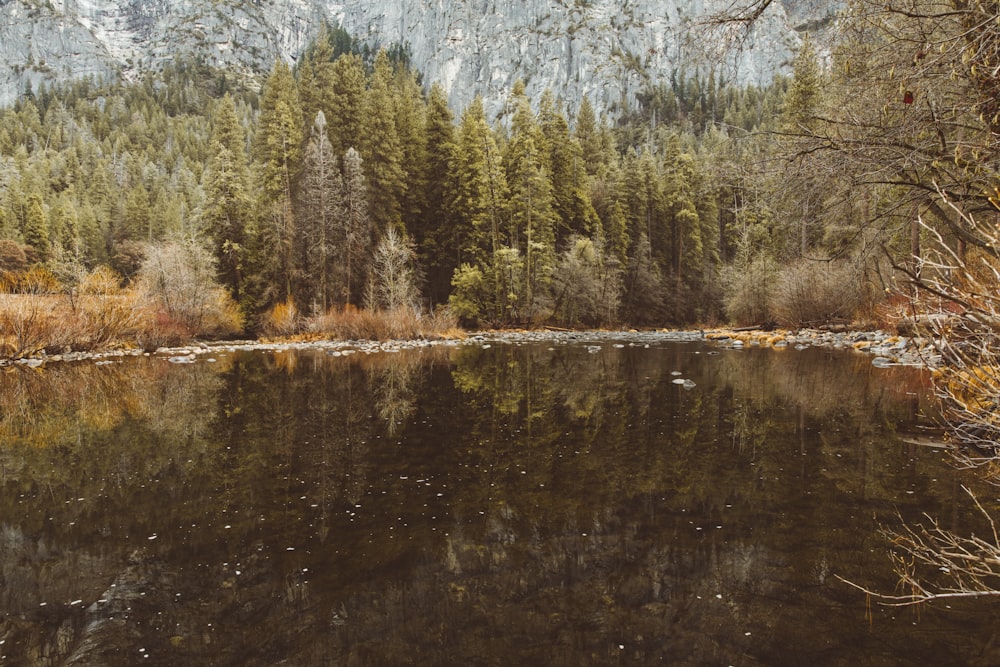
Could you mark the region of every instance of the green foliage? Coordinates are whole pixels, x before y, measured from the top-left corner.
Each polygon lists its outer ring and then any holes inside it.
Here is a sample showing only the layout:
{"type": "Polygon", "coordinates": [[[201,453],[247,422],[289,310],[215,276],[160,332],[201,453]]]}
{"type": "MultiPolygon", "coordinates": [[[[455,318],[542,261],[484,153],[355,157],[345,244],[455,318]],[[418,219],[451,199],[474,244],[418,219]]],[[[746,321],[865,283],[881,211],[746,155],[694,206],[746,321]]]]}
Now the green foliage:
{"type": "Polygon", "coordinates": [[[452,282],[453,290],[449,299],[449,306],[452,312],[462,323],[476,325],[487,315],[487,309],[492,296],[487,288],[485,276],[480,268],[467,264],[462,264],[456,269],[452,282]]]}
{"type": "Polygon", "coordinates": [[[814,45],[807,34],[794,60],[794,72],[790,86],[784,102],[783,119],[786,126],[792,131],[800,131],[810,127],[819,108],[823,76],[814,45]]]}
{"type": "MultiPolygon", "coordinates": [[[[132,85],[84,81],[34,94],[0,113],[0,238],[8,243],[4,262],[19,270],[38,260],[60,270],[110,265],[131,281],[147,259],[146,246],[170,238],[202,238],[210,249],[218,279],[251,322],[277,303],[293,304],[302,314],[357,304],[382,273],[376,242],[392,231],[413,252],[410,303],[451,304],[462,319],[495,325],[538,324],[550,319],[590,325],[687,323],[718,318],[724,300],[726,263],[747,266],[760,251],[784,259],[800,244],[789,232],[792,200],[776,203],[769,224],[746,224],[751,196],[766,184],[745,167],[769,150],[763,141],[743,139],[746,131],[775,127],[785,89],[798,90],[805,74],[767,89],[729,86],[712,73],[678,74],[641,96],[641,105],[613,126],[584,99],[578,109],[564,108],[551,92],[531,101],[518,84],[496,126],[487,121],[481,99],[453,111],[440,85],[425,91],[403,48],[378,51],[360,46],[340,29],[327,26],[292,68],[277,62],[258,94],[242,87],[237,77],[185,61],[132,85]]],[[[832,237],[827,226],[816,221],[806,231],[810,244],[832,237]]]]}
{"type": "Polygon", "coordinates": [[[43,262],[47,259],[50,253],[50,244],[47,218],[41,196],[33,192],[27,199],[24,232],[24,240],[31,249],[32,259],[43,262]]]}
{"type": "Polygon", "coordinates": [[[364,161],[369,197],[369,212],[374,228],[383,234],[389,227],[402,227],[401,210],[402,199],[407,188],[407,175],[404,166],[404,156],[398,133],[390,88],[392,81],[392,71],[387,54],[381,50],[376,59],[374,73],[363,103],[363,118],[359,151],[364,161]]]}

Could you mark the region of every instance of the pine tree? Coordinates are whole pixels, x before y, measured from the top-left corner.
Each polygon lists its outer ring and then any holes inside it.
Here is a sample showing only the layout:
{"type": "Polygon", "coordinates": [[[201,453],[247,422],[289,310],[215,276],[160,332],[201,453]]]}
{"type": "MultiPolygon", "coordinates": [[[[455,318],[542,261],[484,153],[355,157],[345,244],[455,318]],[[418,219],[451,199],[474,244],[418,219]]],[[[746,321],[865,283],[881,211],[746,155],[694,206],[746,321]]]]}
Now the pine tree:
{"type": "Polygon", "coordinates": [[[315,80],[315,69],[310,51],[306,51],[297,62],[294,73],[300,105],[303,116],[303,127],[311,126],[311,121],[320,109],[318,97],[320,92],[315,80]]]}
{"type": "Polygon", "coordinates": [[[272,287],[277,290],[273,295],[276,301],[285,301],[292,296],[298,269],[295,261],[294,250],[297,235],[292,196],[301,159],[302,129],[302,116],[296,88],[290,70],[284,62],[278,61],[266,83],[261,103],[260,121],[255,139],[255,149],[260,172],[260,193],[270,226],[268,233],[277,252],[277,264],[270,267],[275,283],[272,287]]]}
{"type": "Polygon", "coordinates": [[[268,200],[279,201],[290,196],[301,158],[301,148],[303,133],[300,104],[296,87],[289,68],[283,61],[279,61],[266,81],[261,102],[260,120],[255,139],[255,155],[260,166],[263,193],[268,200]]]}
{"type": "Polygon", "coordinates": [[[151,204],[148,190],[141,182],[137,182],[132,187],[125,191],[124,210],[124,225],[119,229],[118,240],[143,240],[147,242],[152,242],[152,225],[151,204]]]}
{"type": "MultiPolygon", "coordinates": [[[[792,134],[809,136],[817,123],[816,118],[821,98],[821,70],[815,48],[807,34],[794,61],[792,82],[786,96],[782,117],[782,122],[785,130],[792,134]]],[[[808,250],[812,228],[819,213],[820,203],[814,193],[819,192],[821,187],[812,173],[804,171],[800,160],[796,160],[788,175],[795,185],[790,191],[794,203],[795,215],[798,219],[799,255],[804,257],[808,250]]]]}
{"type": "Polygon", "coordinates": [[[51,249],[48,222],[41,195],[37,192],[32,192],[27,195],[25,221],[23,235],[25,243],[32,248],[35,261],[44,262],[49,258],[51,249]]]}
{"type": "Polygon", "coordinates": [[[577,115],[574,133],[574,137],[580,146],[585,169],[587,174],[592,177],[598,175],[606,164],[607,153],[603,144],[601,129],[598,125],[596,115],[589,98],[583,97],[577,115]]]}
{"type": "Polygon", "coordinates": [[[206,197],[203,218],[216,260],[221,281],[236,302],[246,308],[248,304],[244,303],[245,273],[252,229],[252,198],[249,191],[250,178],[244,150],[245,138],[236,115],[232,99],[227,93],[216,107],[212,145],[214,152],[209,162],[205,182],[206,197]]]}
{"type": "Polygon", "coordinates": [[[401,201],[406,189],[406,172],[403,166],[403,153],[396,127],[393,96],[390,88],[392,77],[392,67],[384,50],[376,56],[374,73],[365,99],[360,152],[363,157],[370,201],[369,214],[375,230],[380,235],[390,227],[402,227],[401,201]]]}
{"type": "Polygon", "coordinates": [[[80,235],[80,224],[76,208],[71,198],[64,195],[54,211],[52,227],[56,234],[61,252],[63,254],[73,261],[80,262],[82,258],[82,247],[80,235]]]}
{"type": "Polygon", "coordinates": [[[344,300],[348,306],[358,304],[360,293],[371,252],[372,227],[368,212],[368,196],[362,159],[358,152],[352,148],[347,150],[343,158],[343,213],[339,234],[343,241],[342,252],[345,269],[344,300]]]}
{"type": "Polygon", "coordinates": [[[429,167],[427,120],[427,109],[423,96],[423,92],[415,73],[400,66],[394,78],[396,132],[400,143],[402,164],[405,168],[406,177],[404,191],[400,200],[403,225],[415,242],[415,229],[421,224],[428,205],[428,191],[434,181],[440,181],[445,171],[434,174],[429,167]]]}
{"type": "Polygon", "coordinates": [[[817,53],[811,39],[807,33],[793,63],[793,75],[790,87],[785,98],[783,113],[784,124],[791,131],[809,130],[814,122],[821,95],[821,71],[817,53]]]}
{"type": "Polygon", "coordinates": [[[328,119],[333,115],[334,77],[334,58],[329,27],[324,23],[303,59],[298,78],[299,90],[305,125],[311,126],[318,112],[322,111],[328,119]]]}
{"type": "Polygon", "coordinates": [[[506,288],[514,282],[511,273],[518,263],[508,255],[517,250],[506,245],[505,238],[509,193],[506,178],[494,136],[486,121],[482,100],[477,97],[462,114],[455,151],[450,163],[446,196],[449,220],[453,223],[456,234],[455,244],[459,251],[453,283],[456,289],[448,301],[468,305],[462,315],[467,319],[483,319],[496,324],[506,319],[506,304],[510,303],[512,292],[506,288]],[[481,307],[480,313],[472,311],[481,307]]]}
{"type": "Polygon", "coordinates": [[[544,137],[534,120],[526,98],[519,98],[512,125],[512,134],[506,153],[507,179],[510,189],[510,230],[508,239],[512,247],[523,251],[525,270],[523,285],[524,292],[519,298],[524,314],[531,318],[538,312],[547,293],[547,288],[555,259],[556,226],[558,221],[552,183],[546,166],[547,160],[538,146],[539,140],[544,143],[544,137]]]}
{"type": "Polygon", "coordinates": [[[570,133],[567,119],[557,107],[551,92],[545,91],[540,104],[539,119],[541,131],[546,140],[547,160],[555,200],[554,206],[559,219],[555,242],[560,243],[571,235],[592,235],[599,223],[596,211],[591,203],[582,147],[570,133]]]}
{"type": "Polygon", "coordinates": [[[426,272],[427,294],[432,303],[443,303],[448,297],[452,275],[458,266],[459,249],[454,220],[448,214],[446,195],[446,184],[450,161],[455,150],[455,135],[454,120],[441,85],[435,84],[430,90],[425,126],[426,151],[423,172],[426,176],[423,180],[424,209],[419,219],[411,228],[417,248],[419,262],[426,272]]]}
{"type": "Polygon", "coordinates": [[[456,263],[469,262],[486,265],[505,242],[503,238],[509,190],[494,136],[486,121],[482,99],[477,97],[462,114],[455,151],[450,163],[446,196],[449,216],[453,221],[457,235],[456,243],[459,253],[456,263]]]}
{"type": "Polygon", "coordinates": [[[673,314],[676,321],[687,321],[691,314],[687,309],[692,286],[698,284],[704,267],[704,246],[702,240],[702,227],[692,188],[693,173],[692,157],[687,154],[680,154],[673,158],[664,175],[663,198],[665,221],[669,228],[671,273],[674,281],[673,314]]]}
{"type": "Polygon", "coordinates": [[[342,155],[350,148],[358,148],[363,122],[366,78],[363,64],[360,58],[353,54],[344,54],[335,61],[330,72],[330,86],[326,86],[324,75],[320,75],[317,83],[324,86],[324,91],[329,89],[329,110],[323,109],[327,117],[329,138],[335,154],[342,155]]]}

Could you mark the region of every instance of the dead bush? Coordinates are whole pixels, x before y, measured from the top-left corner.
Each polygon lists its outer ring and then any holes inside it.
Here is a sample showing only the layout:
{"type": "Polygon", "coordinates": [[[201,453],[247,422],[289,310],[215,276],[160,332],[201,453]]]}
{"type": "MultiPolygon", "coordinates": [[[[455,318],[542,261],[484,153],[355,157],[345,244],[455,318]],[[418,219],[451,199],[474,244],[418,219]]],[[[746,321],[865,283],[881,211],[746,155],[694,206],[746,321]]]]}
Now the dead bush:
{"type": "MultiPolygon", "coordinates": [[[[165,243],[147,248],[145,259],[135,282],[136,289],[140,299],[153,314],[165,313],[167,319],[178,325],[170,327],[177,331],[186,330],[193,336],[223,337],[242,331],[242,319],[238,307],[226,291],[216,281],[214,260],[210,252],[200,244],[192,240],[165,243]]],[[[156,330],[155,316],[149,326],[156,330]]]]}
{"type": "Polygon", "coordinates": [[[49,299],[44,299],[30,295],[14,294],[0,294],[0,356],[14,359],[32,356],[55,345],[66,336],[60,333],[60,327],[66,328],[64,319],[58,316],[49,299]]]}
{"type": "Polygon", "coordinates": [[[733,267],[726,277],[727,290],[726,305],[727,316],[733,323],[743,325],[761,325],[772,321],[774,317],[772,306],[772,297],[778,272],[777,264],[772,258],[763,256],[754,259],[741,269],[733,267]]]}
{"type": "Polygon", "coordinates": [[[835,321],[850,321],[863,303],[865,291],[855,267],[847,262],[799,260],[780,271],[773,295],[773,311],[779,323],[785,326],[815,325],[835,321]]]}
{"type": "Polygon", "coordinates": [[[148,311],[144,314],[142,324],[136,336],[136,341],[143,350],[152,352],[161,347],[176,347],[184,344],[194,338],[195,334],[183,321],[173,317],[168,313],[162,310],[148,311]]]}
{"type": "Polygon", "coordinates": [[[77,305],[78,333],[70,345],[76,349],[92,350],[114,343],[132,339],[137,332],[142,316],[138,295],[134,291],[122,289],[120,276],[110,268],[102,266],[95,269],[82,279],[78,287],[77,305]]]}

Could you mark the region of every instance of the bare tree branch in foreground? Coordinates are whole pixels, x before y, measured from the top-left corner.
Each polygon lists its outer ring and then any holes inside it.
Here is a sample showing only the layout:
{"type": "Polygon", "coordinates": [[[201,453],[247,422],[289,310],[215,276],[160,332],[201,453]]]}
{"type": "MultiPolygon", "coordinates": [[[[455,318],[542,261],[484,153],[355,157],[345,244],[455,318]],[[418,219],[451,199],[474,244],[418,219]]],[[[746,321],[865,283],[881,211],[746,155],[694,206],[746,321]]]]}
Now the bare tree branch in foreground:
{"type": "Polygon", "coordinates": [[[907,592],[895,594],[880,593],[837,576],[839,580],[865,593],[886,606],[909,606],[942,599],[965,598],[1000,597],[1000,543],[995,522],[969,489],[963,486],[989,525],[991,533],[985,539],[977,536],[963,537],[941,527],[935,519],[925,514],[929,525],[910,525],[903,521],[900,529],[882,529],[883,534],[893,547],[891,554],[894,571],[899,578],[899,588],[907,592]]]}

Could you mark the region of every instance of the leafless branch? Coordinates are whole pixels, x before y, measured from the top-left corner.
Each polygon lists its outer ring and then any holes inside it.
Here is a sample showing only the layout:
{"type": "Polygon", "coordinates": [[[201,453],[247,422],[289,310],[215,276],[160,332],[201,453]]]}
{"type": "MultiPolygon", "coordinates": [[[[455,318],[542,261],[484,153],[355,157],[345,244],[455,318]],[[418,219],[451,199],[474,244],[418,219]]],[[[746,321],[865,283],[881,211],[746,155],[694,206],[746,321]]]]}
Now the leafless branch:
{"type": "Polygon", "coordinates": [[[838,576],[839,580],[856,589],[864,592],[885,606],[910,606],[937,600],[960,598],[1000,597],[1000,541],[994,520],[971,491],[963,486],[963,490],[970,496],[989,526],[989,535],[986,539],[976,536],[964,537],[940,526],[936,520],[925,515],[928,525],[912,525],[901,521],[900,529],[880,529],[894,549],[892,556],[893,568],[899,579],[900,589],[908,592],[893,594],[881,593],[838,576]]]}

